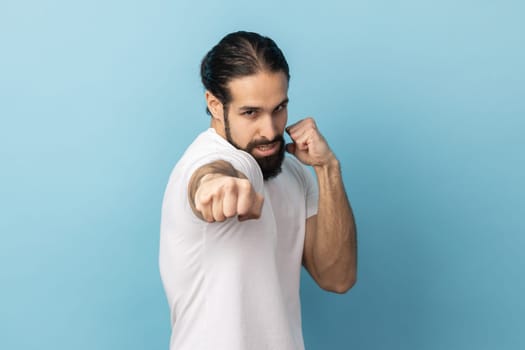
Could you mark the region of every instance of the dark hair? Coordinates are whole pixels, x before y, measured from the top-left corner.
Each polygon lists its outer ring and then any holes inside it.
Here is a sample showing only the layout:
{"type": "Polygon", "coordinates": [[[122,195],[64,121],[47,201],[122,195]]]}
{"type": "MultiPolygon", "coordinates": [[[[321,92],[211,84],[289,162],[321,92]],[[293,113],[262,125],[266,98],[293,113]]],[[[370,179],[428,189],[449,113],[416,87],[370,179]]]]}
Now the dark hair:
{"type": "MultiPolygon", "coordinates": [[[[273,40],[256,33],[243,31],[238,31],[227,35],[206,54],[201,63],[201,79],[204,87],[220,100],[226,110],[228,105],[231,100],[231,95],[227,87],[228,83],[235,78],[252,75],[262,71],[277,72],[282,71],[286,76],[288,80],[290,79],[289,68],[286,60],[282,52],[273,40]]],[[[211,114],[207,107],[207,113],[211,114]]]]}

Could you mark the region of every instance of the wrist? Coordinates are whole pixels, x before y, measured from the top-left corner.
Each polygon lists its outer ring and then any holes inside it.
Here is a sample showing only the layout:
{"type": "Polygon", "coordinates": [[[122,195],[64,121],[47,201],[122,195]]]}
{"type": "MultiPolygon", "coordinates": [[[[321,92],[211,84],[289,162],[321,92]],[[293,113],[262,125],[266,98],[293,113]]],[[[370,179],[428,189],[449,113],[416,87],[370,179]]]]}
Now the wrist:
{"type": "Polygon", "coordinates": [[[326,161],[321,164],[313,166],[313,167],[316,172],[323,171],[321,172],[330,171],[335,171],[333,170],[339,171],[340,169],[340,164],[338,160],[335,155],[332,152],[329,157],[327,157],[326,161]]]}

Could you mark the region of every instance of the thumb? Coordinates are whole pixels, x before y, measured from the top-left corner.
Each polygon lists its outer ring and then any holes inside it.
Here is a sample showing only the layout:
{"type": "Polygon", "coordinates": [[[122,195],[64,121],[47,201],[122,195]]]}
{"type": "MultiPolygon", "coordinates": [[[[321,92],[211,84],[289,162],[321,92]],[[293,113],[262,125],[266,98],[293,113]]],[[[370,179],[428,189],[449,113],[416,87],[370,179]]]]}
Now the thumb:
{"type": "Polygon", "coordinates": [[[286,146],[286,151],[292,154],[295,154],[296,149],[296,145],[293,143],[288,143],[286,146]]]}

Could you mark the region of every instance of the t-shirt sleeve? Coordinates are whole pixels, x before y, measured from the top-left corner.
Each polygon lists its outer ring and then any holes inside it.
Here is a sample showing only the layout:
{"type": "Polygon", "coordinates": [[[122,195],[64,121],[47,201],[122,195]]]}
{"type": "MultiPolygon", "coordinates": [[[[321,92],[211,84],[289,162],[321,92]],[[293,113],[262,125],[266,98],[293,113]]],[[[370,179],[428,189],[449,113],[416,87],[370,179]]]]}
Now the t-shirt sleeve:
{"type": "MultiPolygon", "coordinates": [[[[229,162],[234,168],[246,175],[256,192],[263,193],[263,179],[261,171],[255,159],[249,154],[243,151],[237,149],[230,145],[213,132],[209,130],[200,134],[197,138],[186,150],[175,166],[170,175],[164,195],[163,204],[163,221],[165,225],[170,226],[175,225],[175,221],[181,221],[181,217],[195,224],[203,224],[207,223],[196,217],[192,210],[188,198],[188,186],[192,175],[199,168],[214,161],[221,160],[229,162]]],[[[164,231],[168,232],[169,228],[164,231]]]]}
{"type": "Polygon", "coordinates": [[[189,163],[185,172],[185,182],[187,185],[191,177],[194,172],[201,167],[219,160],[225,161],[229,163],[237,170],[245,174],[257,193],[258,191],[260,194],[263,190],[263,181],[261,173],[257,163],[251,156],[244,152],[237,150],[222,150],[220,151],[214,152],[203,155],[195,159],[189,163]]]}
{"type": "Polygon", "coordinates": [[[312,216],[317,214],[318,208],[318,189],[317,182],[312,173],[308,168],[303,167],[303,171],[305,180],[306,206],[306,217],[308,218],[312,216]]]}
{"type": "Polygon", "coordinates": [[[318,208],[318,188],[317,181],[314,175],[313,175],[310,167],[308,167],[295,158],[289,155],[288,159],[292,169],[298,179],[301,183],[303,187],[305,199],[306,218],[310,217],[317,214],[318,208]]]}

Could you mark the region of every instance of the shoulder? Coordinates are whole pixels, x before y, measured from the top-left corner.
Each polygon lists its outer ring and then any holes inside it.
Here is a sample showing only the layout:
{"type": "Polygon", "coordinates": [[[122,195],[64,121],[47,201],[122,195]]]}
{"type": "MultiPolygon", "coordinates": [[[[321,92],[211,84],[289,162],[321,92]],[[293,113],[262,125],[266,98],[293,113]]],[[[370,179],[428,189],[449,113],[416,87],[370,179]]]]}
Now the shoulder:
{"type": "Polygon", "coordinates": [[[277,177],[283,183],[288,186],[295,182],[299,187],[303,189],[307,192],[309,192],[311,188],[315,187],[316,183],[310,168],[302,163],[293,156],[291,155],[286,155],[282,167],[282,174],[277,177]]]}
{"type": "Polygon", "coordinates": [[[286,155],[284,159],[282,167],[283,167],[283,173],[286,173],[298,180],[304,182],[309,175],[309,171],[308,167],[303,164],[298,160],[294,156],[286,155]]]}
{"type": "Polygon", "coordinates": [[[262,173],[255,159],[249,154],[236,148],[210,128],[198,135],[187,149],[178,162],[173,172],[176,176],[180,176],[184,179],[189,179],[195,170],[205,165],[218,160],[223,160],[229,162],[233,167],[247,176],[256,189],[262,189],[263,184],[262,173]]]}

